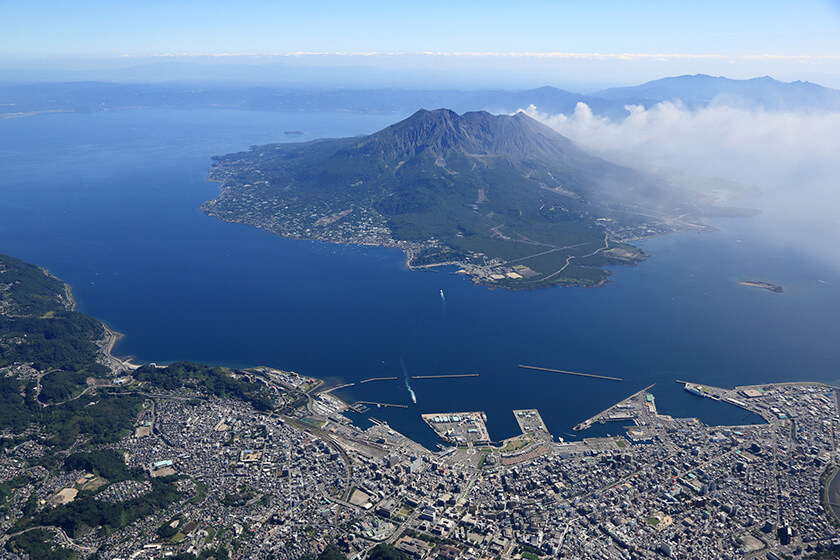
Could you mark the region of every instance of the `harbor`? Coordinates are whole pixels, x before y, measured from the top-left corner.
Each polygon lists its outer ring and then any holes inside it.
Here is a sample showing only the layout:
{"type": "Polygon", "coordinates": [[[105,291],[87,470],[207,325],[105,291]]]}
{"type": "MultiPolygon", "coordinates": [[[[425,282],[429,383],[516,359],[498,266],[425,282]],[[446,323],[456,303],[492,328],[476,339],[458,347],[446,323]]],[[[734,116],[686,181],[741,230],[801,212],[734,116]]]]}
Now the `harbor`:
{"type": "Polygon", "coordinates": [[[457,446],[468,446],[476,444],[488,444],[490,440],[486,424],[486,413],[480,412],[465,412],[422,414],[422,419],[433,429],[440,439],[457,446]]]}
{"type": "Polygon", "coordinates": [[[584,421],[578,424],[574,428],[575,431],[582,431],[587,429],[597,422],[603,423],[609,421],[629,421],[638,424],[645,421],[647,417],[657,415],[653,395],[648,392],[656,385],[654,383],[635,393],[584,421]]]}
{"type": "Polygon", "coordinates": [[[536,439],[551,441],[552,437],[545,424],[538,410],[534,409],[521,409],[513,411],[516,420],[522,434],[532,436],[536,439]]]}

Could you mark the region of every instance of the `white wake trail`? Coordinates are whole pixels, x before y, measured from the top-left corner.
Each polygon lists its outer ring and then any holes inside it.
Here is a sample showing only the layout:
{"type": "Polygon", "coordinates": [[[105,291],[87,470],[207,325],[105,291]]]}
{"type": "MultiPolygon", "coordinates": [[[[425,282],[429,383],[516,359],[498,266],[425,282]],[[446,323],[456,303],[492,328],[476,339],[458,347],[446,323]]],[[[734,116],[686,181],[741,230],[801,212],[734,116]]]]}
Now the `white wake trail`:
{"type": "Polygon", "coordinates": [[[400,356],[400,363],[404,376],[405,385],[411,396],[412,402],[416,404],[417,401],[415,393],[410,385],[409,380],[409,376],[404,361],[404,356],[400,356]]]}

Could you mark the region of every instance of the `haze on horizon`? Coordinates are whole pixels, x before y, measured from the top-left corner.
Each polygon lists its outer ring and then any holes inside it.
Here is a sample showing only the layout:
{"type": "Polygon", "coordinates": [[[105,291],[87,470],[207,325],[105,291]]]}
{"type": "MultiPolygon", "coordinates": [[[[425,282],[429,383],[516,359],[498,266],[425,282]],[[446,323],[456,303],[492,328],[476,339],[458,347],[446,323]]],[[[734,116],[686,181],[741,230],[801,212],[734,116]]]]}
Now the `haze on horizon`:
{"type": "MultiPolygon", "coordinates": [[[[805,80],[840,89],[840,2],[833,0],[727,2],[719,0],[698,4],[602,0],[588,3],[526,2],[445,2],[434,0],[412,8],[377,0],[351,4],[328,1],[297,3],[255,1],[239,4],[194,1],[129,4],[89,0],[68,4],[52,0],[33,3],[0,0],[0,83],[94,80],[121,82],[197,81],[248,84],[276,84],[318,88],[530,89],[548,85],[585,93],[616,85],[633,85],[667,76],[701,73],[739,79],[768,75],[783,81],[805,80]]],[[[840,267],[840,250],[830,241],[840,236],[840,222],[833,211],[840,203],[837,129],[840,113],[774,111],[715,103],[707,107],[689,108],[678,103],[663,103],[647,108],[636,107],[621,123],[597,116],[582,104],[571,114],[550,114],[539,107],[521,108],[589,148],[618,161],[673,166],[695,174],[719,176],[756,185],[765,193],[760,205],[770,218],[766,238],[804,250],[840,267]]]]}
{"type": "Polygon", "coordinates": [[[738,78],[770,75],[783,81],[808,80],[840,88],[840,2],[829,0],[746,2],[665,3],[648,0],[631,3],[609,0],[581,3],[534,1],[523,3],[432,0],[415,7],[375,0],[358,3],[323,1],[304,3],[257,1],[238,3],[184,1],[173,3],[156,0],[137,4],[85,0],[70,4],[53,0],[30,2],[0,0],[0,81],[114,79],[108,70],[137,68],[138,72],[124,71],[117,80],[178,79],[172,64],[200,66],[202,72],[186,72],[204,79],[282,81],[285,68],[314,68],[310,80],[336,87],[503,87],[510,90],[549,85],[579,90],[633,84],[670,75],[703,73],[738,78]],[[247,66],[257,66],[257,72],[241,72],[247,66]]]}

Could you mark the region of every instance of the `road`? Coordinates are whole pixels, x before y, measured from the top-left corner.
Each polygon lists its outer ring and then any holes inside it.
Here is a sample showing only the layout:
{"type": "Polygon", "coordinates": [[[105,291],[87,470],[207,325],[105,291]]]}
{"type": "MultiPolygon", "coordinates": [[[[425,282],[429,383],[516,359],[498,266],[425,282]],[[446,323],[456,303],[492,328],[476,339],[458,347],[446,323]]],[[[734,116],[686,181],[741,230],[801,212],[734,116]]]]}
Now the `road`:
{"type": "Polygon", "coordinates": [[[33,530],[44,530],[51,531],[57,534],[62,542],[63,546],[84,554],[92,554],[97,549],[91,547],[80,545],[76,543],[60,528],[52,526],[34,526],[18,532],[11,534],[3,541],[4,543],[9,539],[33,530]]]}

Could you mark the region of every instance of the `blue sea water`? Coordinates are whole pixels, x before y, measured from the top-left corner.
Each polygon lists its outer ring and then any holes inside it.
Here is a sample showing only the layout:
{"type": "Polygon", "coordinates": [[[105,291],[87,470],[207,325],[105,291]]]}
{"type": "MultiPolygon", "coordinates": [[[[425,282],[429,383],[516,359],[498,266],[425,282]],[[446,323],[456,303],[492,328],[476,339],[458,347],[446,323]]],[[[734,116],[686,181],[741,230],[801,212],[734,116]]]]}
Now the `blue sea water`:
{"type": "Polygon", "coordinates": [[[683,233],[648,240],[640,244],[652,257],[636,267],[614,267],[610,284],[601,289],[554,289],[526,292],[491,291],[448,271],[410,272],[399,251],[286,240],[247,226],[223,223],[200,213],[198,205],[216,195],[219,186],[206,180],[212,157],[267,142],[302,140],[282,134],[286,130],[304,130],[309,138],[370,133],[406,116],[336,113],[267,113],[215,110],[136,110],[87,114],[52,114],[0,121],[0,251],[41,265],[72,285],[81,309],[126,335],[115,351],[145,361],[189,360],[236,366],[267,365],[349,382],[396,375],[400,380],[358,385],[340,393],[345,398],[410,405],[407,409],[372,409],[370,414],[429,446],[436,439],[419,417],[422,412],[485,410],[492,438],[499,439],[518,433],[511,409],[538,408],[553,434],[568,438],[573,425],[653,382],[660,412],[724,424],[752,421],[740,409],[690,395],[674,380],[681,379],[722,386],[788,380],[837,381],[840,353],[835,332],[840,309],[838,273],[794,251],[766,244],[760,234],[762,218],[717,221],[718,234],[683,233]],[[622,377],[623,383],[521,370],[517,363],[622,377]],[[412,403],[400,361],[409,375],[480,373],[480,378],[409,381],[418,402],[412,403]],[[781,295],[737,285],[745,278],[781,283],[787,292],[781,295]]]}

